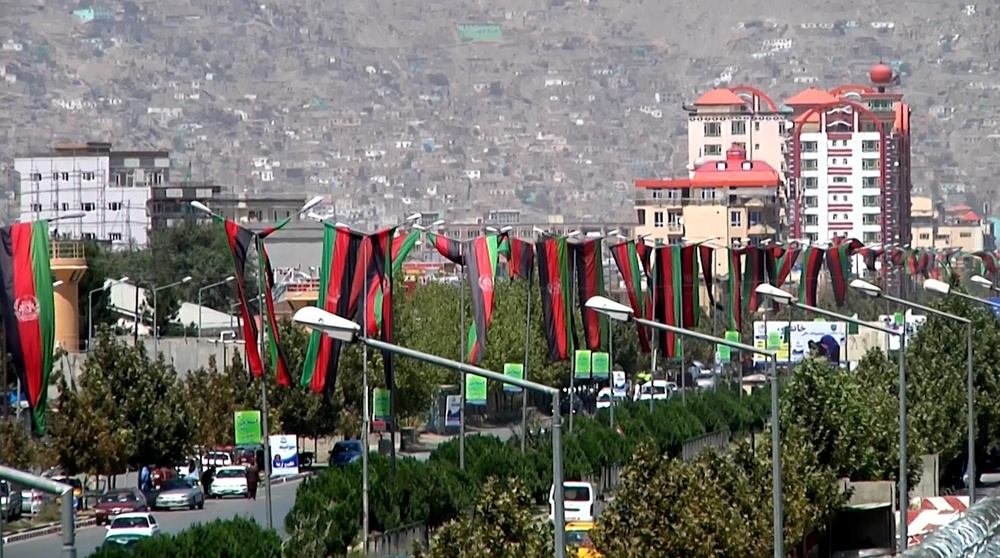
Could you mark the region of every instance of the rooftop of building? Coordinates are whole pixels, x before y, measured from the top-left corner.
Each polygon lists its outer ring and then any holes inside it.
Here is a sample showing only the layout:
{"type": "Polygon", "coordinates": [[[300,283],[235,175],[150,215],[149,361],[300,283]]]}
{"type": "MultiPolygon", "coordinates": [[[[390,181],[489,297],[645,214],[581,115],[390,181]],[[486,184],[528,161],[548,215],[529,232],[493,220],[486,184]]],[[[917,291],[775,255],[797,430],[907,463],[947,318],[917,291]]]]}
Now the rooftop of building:
{"type": "Polygon", "coordinates": [[[55,142],[48,151],[33,151],[16,154],[14,158],[47,158],[80,157],[115,156],[124,157],[134,156],[157,157],[169,157],[169,150],[114,150],[111,142],[89,141],[85,142],[55,142]]]}
{"type": "Polygon", "coordinates": [[[635,184],[637,188],[669,189],[680,188],[716,188],[720,187],[741,188],[756,188],[777,187],[781,182],[781,175],[765,161],[748,160],[744,149],[734,144],[727,152],[724,160],[696,163],[696,167],[689,178],[658,180],[636,180],[635,184]]]}

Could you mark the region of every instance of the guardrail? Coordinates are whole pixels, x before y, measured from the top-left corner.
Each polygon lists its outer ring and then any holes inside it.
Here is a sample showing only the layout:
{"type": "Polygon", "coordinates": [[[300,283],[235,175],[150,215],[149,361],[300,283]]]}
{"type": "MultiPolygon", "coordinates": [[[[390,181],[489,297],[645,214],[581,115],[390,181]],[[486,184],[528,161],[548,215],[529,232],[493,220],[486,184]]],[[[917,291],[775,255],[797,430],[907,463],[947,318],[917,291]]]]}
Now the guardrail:
{"type": "Polygon", "coordinates": [[[55,259],[85,259],[85,248],[83,242],[79,241],[73,241],[55,240],[50,242],[50,258],[55,259]]]}
{"type": "Polygon", "coordinates": [[[693,461],[701,451],[709,447],[713,448],[720,453],[728,453],[731,442],[731,434],[729,429],[712,432],[706,434],[689,440],[683,444],[681,458],[685,461],[693,461]]]}

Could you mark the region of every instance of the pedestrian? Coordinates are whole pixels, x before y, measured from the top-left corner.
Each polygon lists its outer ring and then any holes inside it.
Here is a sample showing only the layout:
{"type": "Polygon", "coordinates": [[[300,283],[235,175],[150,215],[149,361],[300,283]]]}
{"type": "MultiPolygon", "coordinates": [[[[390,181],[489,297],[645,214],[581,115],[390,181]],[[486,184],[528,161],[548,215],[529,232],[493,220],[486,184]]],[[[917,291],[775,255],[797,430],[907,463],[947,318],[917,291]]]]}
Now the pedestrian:
{"type": "Polygon", "coordinates": [[[145,493],[150,491],[150,470],[148,465],[143,465],[140,474],[140,488],[141,492],[145,493]]]}
{"type": "Polygon", "coordinates": [[[215,476],[216,469],[214,465],[212,465],[205,469],[201,477],[201,482],[203,490],[206,495],[211,495],[211,486],[215,476]]]}
{"type": "Polygon", "coordinates": [[[255,463],[251,463],[247,468],[246,472],[247,488],[248,489],[247,498],[252,500],[256,500],[257,487],[259,480],[259,469],[255,463]]]}

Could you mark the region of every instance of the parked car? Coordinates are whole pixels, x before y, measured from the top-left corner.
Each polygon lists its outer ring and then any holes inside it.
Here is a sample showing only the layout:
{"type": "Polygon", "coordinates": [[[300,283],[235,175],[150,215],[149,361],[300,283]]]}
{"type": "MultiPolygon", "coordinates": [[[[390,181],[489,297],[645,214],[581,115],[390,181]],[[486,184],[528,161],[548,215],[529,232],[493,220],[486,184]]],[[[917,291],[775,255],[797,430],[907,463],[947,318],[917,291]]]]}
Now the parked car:
{"type": "MultiPolygon", "coordinates": [[[[612,388],[603,388],[598,391],[596,405],[597,409],[607,408],[611,407],[612,397],[612,388]]],[[[620,396],[614,398],[616,405],[619,405],[625,401],[625,397],[620,396]]]]}
{"type": "Polygon", "coordinates": [[[148,506],[146,498],[137,488],[121,488],[109,490],[101,496],[95,508],[95,520],[98,526],[109,522],[112,518],[123,513],[144,512],[148,511],[148,506]]]}
{"type": "Polygon", "coordinates": [[[105,536],[106,542],[110,537],[123,536],[130,536],[151,537],[157,535],[160,529],[159,525],[153,515],[147,512],[131,513],[118,515],[112,519],[107,529],[105,536]]]}
{"type": "Polygon", "coordinates": [[[248,488],[246,478],[247,467],[242,465],[237,465],[233,466],[223,467],[217,470],[210,488],[210,497],[215,498],[220,498],[228,496],[246,496],[248,492],[248,488]]]}
{"type": "Polygon", "coordinates": [[[121,548],[130,551],[137,545],[139,541],[149,538],[149,535],[134,533],[118,533],[114,534],[106,534],[104,541],[103,546],[111,548],[121,548]]]}
{"type": "Polygon", "coordinates": [[[363,455],[363,446],[361,440],[343,440],[335,443],[329,454],[329,462],[330,466],[334,466],[343,467],[360,460],[363,455]]]}
{"type": "Polygon", "coordinates": [[[21,507],[22,513],[33,515],[37,514],[45,504],[47,502],[54,502],[55,497],[51,495],[35,489],[25,489],[21,491],[21,507]]]}
{"type": "Polygon", "coordinates": [[[212,451],[207,454],[204,460],[205,465],[219,467],[229,466],[233,464],[233,460],[230,454],[222,451],[212,451]]]}
{"type": "MultiPolygon", "coordinates": [[[[592,483],[579,481],[565,481],[563,485],[564,495],[564,516],[566,522],[594,522],[597,515],[597,491],[592,483]]],[[[549,520],[554,524],[555,512],[555,486],[550,487],[549,503],[550,507],[549,520]]]]}
{"type": "Polygon", "coordinates": [[[180,508],[203,509],[205,501],[204,491],[198,482],[187,478],[176,478],[165,481],[155,499],[153,510],[180,508]]]}
{"type": "Polygon", "coordinates": [[[4,517],[6,521],[13,521],[21,517],[22,513],[22,499],[21,492],[17,490],[13,490],[10,484],[6,481],[0,481],[0,505],[4,517]]]}

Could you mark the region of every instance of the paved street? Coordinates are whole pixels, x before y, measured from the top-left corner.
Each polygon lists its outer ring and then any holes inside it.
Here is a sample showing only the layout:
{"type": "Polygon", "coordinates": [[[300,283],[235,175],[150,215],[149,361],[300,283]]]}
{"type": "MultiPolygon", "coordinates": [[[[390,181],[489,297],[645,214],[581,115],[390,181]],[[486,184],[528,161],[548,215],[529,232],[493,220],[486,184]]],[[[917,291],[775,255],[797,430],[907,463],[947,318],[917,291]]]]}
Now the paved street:
{"type": "MultiPolygon", "coordinates": [[[[180,532],[195,523],[204,523],[219,519],[231,518],[240,515],[254,518],[263,526],[266,522],[265,502],[263,498],[264,488],[261,484],[256,502],[250,503],[243,499],[227,500],[207,500],[205,510],[187,511],[164,511],[154,512],[163,532],[170,534],[180,532]]],[[[37,558],[58,556],[61,548],[60,535],[55,534],[20,542],[12,543],[5,548],[5,558],[37,558]]],[[[273,513],[275,525],[279,532],[283,532],[284,519],[294,503],[296,490],[300,482],[291,482],[273,486],[273,513]]],[[[77,531],[77,555],[81,558],[85,558],[95,551],[103,541],[105,527],[86,527],[77,531]]]]}

